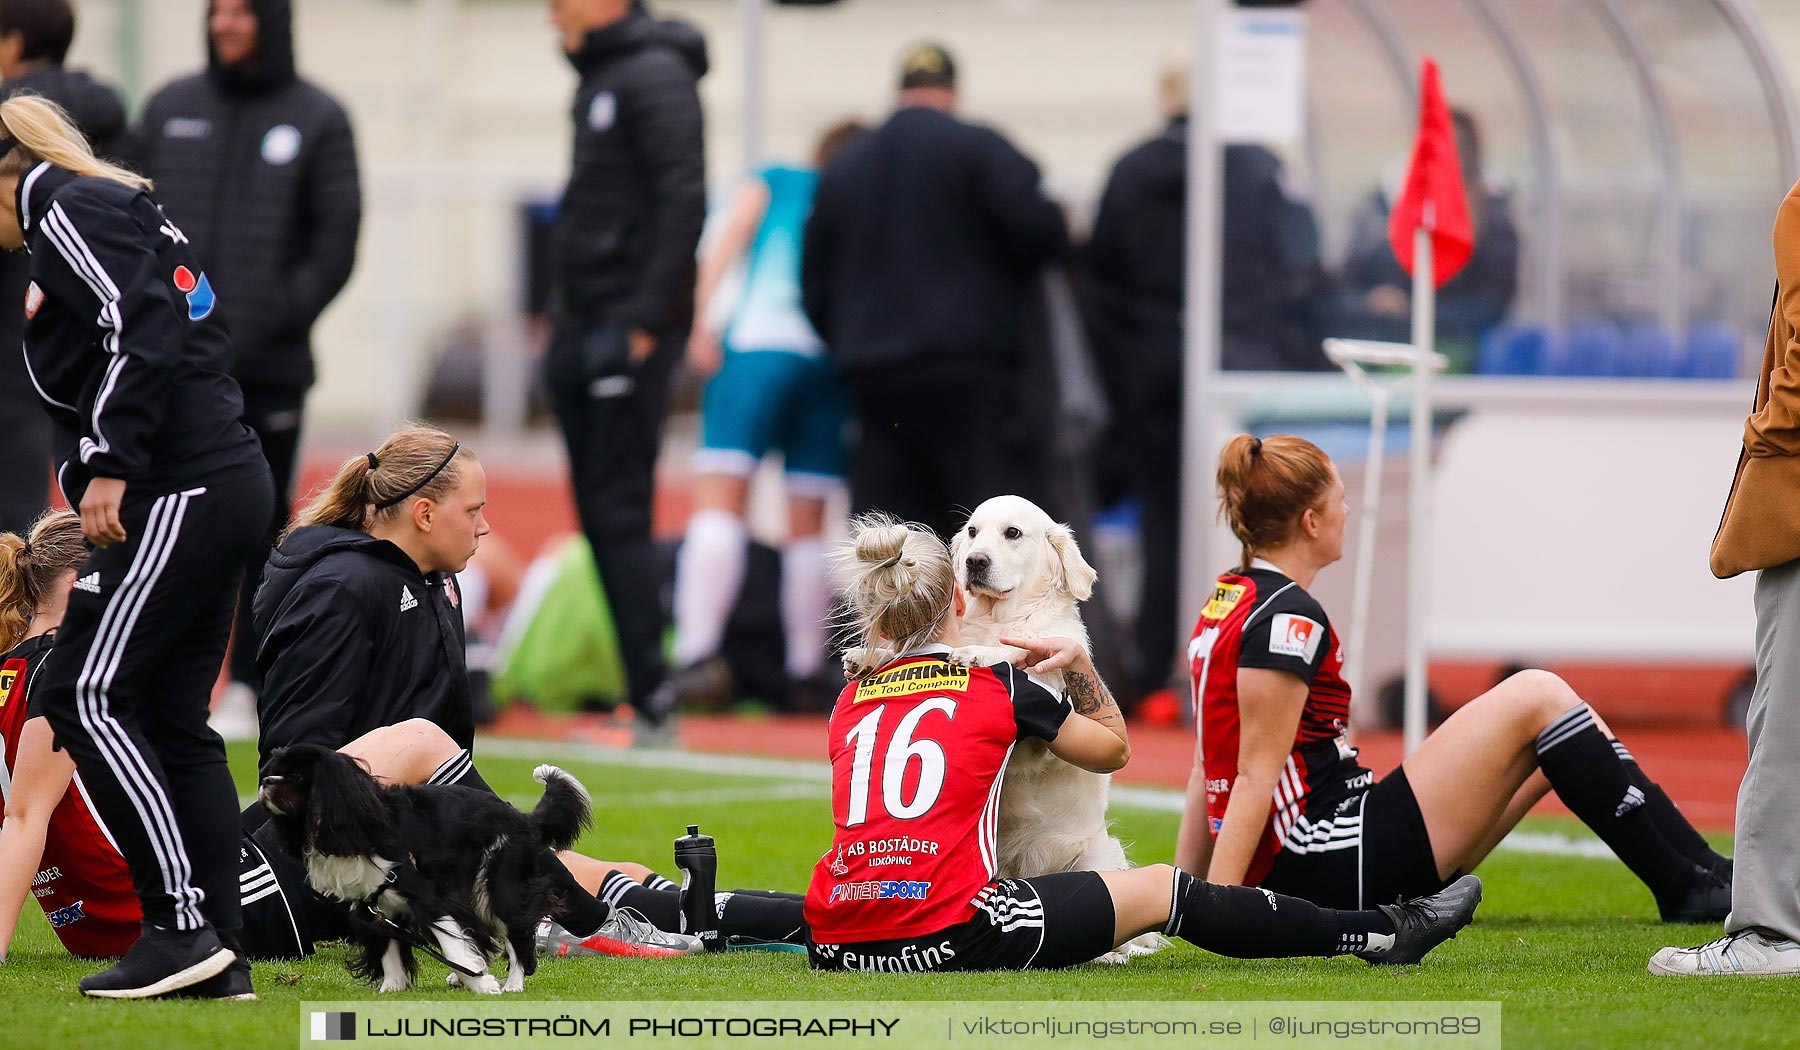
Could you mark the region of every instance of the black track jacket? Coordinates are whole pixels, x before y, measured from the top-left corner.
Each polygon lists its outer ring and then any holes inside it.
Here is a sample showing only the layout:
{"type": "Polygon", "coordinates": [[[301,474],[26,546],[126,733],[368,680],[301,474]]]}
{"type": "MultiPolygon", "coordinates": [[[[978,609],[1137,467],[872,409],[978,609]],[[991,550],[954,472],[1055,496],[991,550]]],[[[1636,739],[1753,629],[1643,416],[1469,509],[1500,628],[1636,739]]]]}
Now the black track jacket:
{"type": "Polygon", "coordinates": [[[69,505],[78,506],[92,476],[125,479],[128,500],[266,471],[256,437],[240,422],[243,406],[240,389],[227,373],[232,353],[208,277],[193,256],[185,236],[145,193],[111,180],[77,176],[44,162],[30,169],[19,181],[16,202],[31,259],[26,299],[25,358],[32,383],[57,426],[57,480],[69,505]]]}
{"type": "Polygon", "coordinates": [[[210,268],[223,298],[236,349],[235,376],[243,385],[302,391],[315,380],[310,331],[321,313],[346,285],[353,268],[362,214],[358,166],[349,117],[335,98],[295,74],[288,0],[251,0],[260,26],[258,53],[245,67],[223,67],[209,49],[209,69],[164,85],[148,100],[130,157],[156,185],[157,199],[193,240],[195,254],[210,268]]]}
{"type": "Polygon", "coordinates": [[[581,76],[571,113],[574,125],[572,170],[553,232],[553,310],[559,323],[582,324],[610,321],[656,333],[684,332],[691,319],[696,265],[695,252],[704,220],[706,199],[702,115],[696,84],[708,67],[704,41],[697,31],[678,21],[657,21],[639,7],[614,24],[589,34],[581,51],[568,57],[581,76]]]}
{"type": "Polygon", "coordinates": [[[1025,359],[1025,306],[1045,264],[1067,248],[1067,232],[1060,209],[1042,193],[1038,168],[1001,135],[931,108],[900,108],[883,125],[844,148],[822,172],[802,251],[804,308],[839,369],[848,370],[948,358],[1011,366],[1025,359]]]}
{"type": "Polygon", "coordinates": [[[259,767],[266,764],[273,749],[303,742],[337,749],[369,731],[416,717],[431,720],[464,748],[471,747],[474,730],[472,704],[464,654],[464,629],[454,577],[446,574],[424,575],[398,546],[360,531],[329,526],[296,528],[271,555],[253,607],[258,648],[257,663],[265,678],[258,704],[261,725],[259,767]]]}

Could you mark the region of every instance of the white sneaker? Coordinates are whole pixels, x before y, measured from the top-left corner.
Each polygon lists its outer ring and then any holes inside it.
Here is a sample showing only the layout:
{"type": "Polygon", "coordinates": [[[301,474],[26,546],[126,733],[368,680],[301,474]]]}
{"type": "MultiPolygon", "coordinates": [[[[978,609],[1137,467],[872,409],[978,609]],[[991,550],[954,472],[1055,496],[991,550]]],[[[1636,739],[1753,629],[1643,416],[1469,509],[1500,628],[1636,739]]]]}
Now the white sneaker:
{"type": "Polygon", "coordinates": [[[702,941],[696,936],[660,930],[634,909],[614,906],[609,917],[596,932],[586,937],[575,935],[550,918],[541,919],[536,932],[536,945],[539,954],[553,956],[586,955],[607,955],[631,957],[665,957],[701,954],[705,949],[702,941]]]}
{"type": "Polygon", "coordinates": [[[1655,954],[1647,966],[1651,974],[1665,976],[1724,975],[1731,976],[1800,976],[1800,944],[1793,940],[1773,938],[1766,931],[1750,928],[1694,948],[1665,947],[1655,954]]]}
{"type": "Polygon", "coordinates": [[[245,683],[232,681],[222,692],[208,720],[208,725],[226,741],[253,741],[258,739],[257,692],[245,683]]]}

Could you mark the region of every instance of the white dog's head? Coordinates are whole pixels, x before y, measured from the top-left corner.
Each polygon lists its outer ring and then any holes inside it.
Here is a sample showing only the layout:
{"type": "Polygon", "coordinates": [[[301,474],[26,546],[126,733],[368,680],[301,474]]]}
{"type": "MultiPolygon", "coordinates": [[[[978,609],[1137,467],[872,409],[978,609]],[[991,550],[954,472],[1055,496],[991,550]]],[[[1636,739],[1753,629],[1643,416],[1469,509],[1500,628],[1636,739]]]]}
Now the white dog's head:
{"type": "Polygon", "coordinates": [[[1005,495],[991,498],[979,505],[952,541],[952,555],[957,581],[965,592],[1001,601],[1024,603],[1052,594],[1077,601],[1089,599],[1098,573],[1083,559],[1070,528],[1053,520],[1032,502],[1019,496],[1005,495]]]}

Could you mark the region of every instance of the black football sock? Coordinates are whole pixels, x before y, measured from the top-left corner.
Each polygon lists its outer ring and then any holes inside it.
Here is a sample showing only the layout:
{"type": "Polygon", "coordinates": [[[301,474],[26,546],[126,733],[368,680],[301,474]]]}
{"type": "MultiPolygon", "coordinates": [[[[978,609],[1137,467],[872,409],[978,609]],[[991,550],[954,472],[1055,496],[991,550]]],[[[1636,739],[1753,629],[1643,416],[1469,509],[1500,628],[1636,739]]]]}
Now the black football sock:
{"type": "Polygon", "coordinates": [[[1237,958],[1268,958],[1342,955],[1381,947],[1383,940],[1391,941],[1396,929],[1380,910],[1348,911],[1322,908],[1305,900],[1250,887],[1214,885],[1176,868],[1172,893],[1171,919],[1162,932],[1180,937],[1209,952],[1237,958]]]}
{"type": "Polygon", "coordinates": [[[451,785],[474,788],[494,793],[473,765],[471,753],[465,749],[440,764],[427,780],[427,785],[451,785]]]}
{"type": "Polygon", "coordinates": [[[726,937],[739,936],[761,941],[773,941],[800,944],[806,943],[807,929],[804,918],[804,896],[771,891],[737,890],[716,894],[720,935],[726,937]]]}
{"type": "Polygon", "coordinates": [[[1645,806],[1658,830],[1667,842],[1690,861],[1729,878],[1731,862],[1713,849],[1707,841],[1690,823],[1658,784],[1649,778],[1635,758],[1622,743],[1614,739],[1611,746],[1623,764],[1631,783],[1639,788],[1645,796],[1645,806]]]}
{"type": "Polygon", "coordinates": [[[1589,706],[1581,703],[1556,719],[1539,734],[1536,743],[1539,764],[1559,798],[1646,884],[1660,904],[1680,899],[1693,884],[1698,872],[1695,864],[1669,844],[1653,821],[1646,793],[1631,780],[1611,741],[1600,731],[1589,706]]]}
{"type": "MultiPolygon", "coordinates": [[[[803,944],[806,931],[803,914],[804,896],[756,889],[715,892],[714,901],[719,932],[723,936],[742,936],[761,941],[782,941],[803,944]]],[[[679,891],[671,882],[669,889],[661,890],[637,883],[621,872],[608,872],[601,885],[599,897],[605,904],[636,910],[660,930],[681,933],[679,891]]]]}
{"type": "Polygon", "coordinates": [[[554,905],[550,916],[565,929],[581,937],[586,937],[597,931],[611,914],[610,906],[587,892],[551,849],[545,848],[536,855],[536,871],[551,882],[554,905]]]}
{"type": "Polygon", "coordinates": [[[755,889],[736,889],[730,892],[740,895],[787,901],[799,902],[803,903],[805,899],[805,894],[782,891],[755,889]]]}
{"type": "Polygon", "coordinates": [[[605,874],[597,895],[603,903],[613,907],[623,907],[636,911],[657,928],[669,932],[680,932],[680,911],[678,890],[655,890],[641,884],[622,872],[614,870],[605,874]]]}
{"type": "Polygon", "coordinates": [[[678,885],[654,872],[650,872],[643,881],[643,885],[649,889],[659,891],[669,891],[678,890],[678,885]]]}

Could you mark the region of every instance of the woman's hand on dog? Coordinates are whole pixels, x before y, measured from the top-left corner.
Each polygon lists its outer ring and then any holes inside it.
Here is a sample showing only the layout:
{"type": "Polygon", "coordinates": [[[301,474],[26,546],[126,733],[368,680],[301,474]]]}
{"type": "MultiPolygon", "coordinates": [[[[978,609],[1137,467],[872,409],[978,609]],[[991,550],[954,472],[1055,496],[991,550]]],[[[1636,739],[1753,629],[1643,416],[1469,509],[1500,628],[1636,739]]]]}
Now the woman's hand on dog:
{"type": "Polygon", "coordinates": [[[1078,670],[1091,671],[1091,661],[1083,643],[1073,638],[1055,636],[1039,639],[1001,638],[1002,644],[1022,650],[1026,655],[1018,665],[1029,673],[1040,674],[1072,667],[1078,670]]]}

